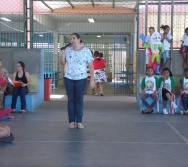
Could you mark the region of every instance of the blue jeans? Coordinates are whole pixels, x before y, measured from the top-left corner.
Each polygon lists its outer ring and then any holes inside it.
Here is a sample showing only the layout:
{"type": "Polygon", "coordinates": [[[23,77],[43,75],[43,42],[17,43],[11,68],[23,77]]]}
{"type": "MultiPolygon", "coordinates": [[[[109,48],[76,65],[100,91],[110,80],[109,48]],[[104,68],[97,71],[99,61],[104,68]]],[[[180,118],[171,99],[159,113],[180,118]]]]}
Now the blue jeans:
{"type": "Polygon", "coordinates": [[[141,98],[142,103],[148,108],[150,107],[153,108],[157,103],[157,97],[153,97],[152,94],[144,94],[141,98]],[[150,106],[149,103],[148,104],[147,99],[148,97],[152,98],[153,102],[152,102],[150,106]]]}
{"type": "Polygon", "coordinates": [[[183,94],[182,97],[182,102],[184,110],[188,110],[188,95],[186,98],[183,94]]]}
{"type": "Polygon", "coordinates": [[[28,93],[29,92],[27,87],[20,87],[16,88],[16,86],[13,90],[12,98],[12,102],[11,107],[13,109],[15,109],[18,95],[20,95],[21,105],[21,110],[25,110],[26,108],[26,102],[25,97],[28,93]]]}
{"type": "Polygon", "coordinates": [[[68,103],[67,108],[68,106],[68,113],[69,123],[73,122],[82,123],[83,113],[83,102],[85,87],[86,89],[87,78],[79,80],[72,80],[65,77],[64,78],[64,82],[67,94],[68,99],[68,103]]]}

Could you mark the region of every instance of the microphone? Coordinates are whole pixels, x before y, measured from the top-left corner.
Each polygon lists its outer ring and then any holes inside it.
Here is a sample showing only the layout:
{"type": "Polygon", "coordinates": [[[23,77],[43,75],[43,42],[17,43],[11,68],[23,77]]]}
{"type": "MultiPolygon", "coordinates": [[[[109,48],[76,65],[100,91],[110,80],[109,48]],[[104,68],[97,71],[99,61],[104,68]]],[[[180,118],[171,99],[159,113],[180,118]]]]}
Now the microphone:
{"type": "Polygon", "coordinates": [[[68,44],[60,48],[61,51],[65,49],[70,46],[71,46],[71,43],[68,43],[68,44]]]}

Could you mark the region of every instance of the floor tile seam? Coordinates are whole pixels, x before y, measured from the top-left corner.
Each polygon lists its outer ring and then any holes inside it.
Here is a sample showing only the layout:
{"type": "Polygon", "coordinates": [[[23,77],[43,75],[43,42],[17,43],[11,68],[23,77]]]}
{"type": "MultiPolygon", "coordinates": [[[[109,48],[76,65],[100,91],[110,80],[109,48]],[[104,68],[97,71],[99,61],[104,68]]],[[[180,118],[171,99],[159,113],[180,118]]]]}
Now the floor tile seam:
{"type": "Polygon", "coordinates": [[[188,139],[178,130],[169,122],[166,122],[169,127],[176,133],[176,135],[180,137],[183,142],[185,142],[185,144],[188,144],[188,139]]]}
{"type": "MultiPolygon", "coordinates": [[[[98,100],[100,99],[97,99],[93,100],[84,100],[84,102],[115,102],[113,103],[120,102],[125,102],[130,103],[128,102],[135,103],[136,106],[136,101],[133,101],[129,100],[131,101],[121,100],[116,100],[118,101],[110,100],[103,100],[105,99],[101,100],[102,99],[98,100]]],[[[53,102],[66,102],[69,100],[60,100],[58,101],[50,101],[53,102]]]]}
{"type": "Polygon", "coordinates": [[[66,140],[62,141],[64,140],[60,141],[62,140],[57,141],[59,140],[55,141],[41,141],[43,140],[39,141],[40,140],[36,141],[35,140],[33,141],[28,141],[20,140],[16,140],[18,141],[14,141],[14,143],[96,143],[101,144],[99,143],[104,144],[140,144],[147,145],[147,144],[154,145],[187,145],[187,144],[183,142],[184,143],[176,142],[170,142],[172,143],[168,142],[166,143],[160,142],[162,143],[158,142],[112,142],[108,141],[110,142],[106,141],[64,141],[66,140]]]}
{"type": "MultiPolygon", "coordinates": [[[[82,122],[112,122],[116,123],[114,122],[125,123],[168,123],[183,124],[187,124],[188,122],[177,122],[161,121],[118,121],[120,120],[115,121],[111,121],[107,120],[109,121],[103,120],[85,120],[82,122]]],[[[53,120],[37,119],[27,119],[27,121],[41,121],[52,122],[69,122],[66,120],[53,120]]],[[[14,121],[21,121],[26,121],[25,119],[14,119],[14,121]]],[[[9,123],[9,122],[9,121],[5,121],[7,122],[2,121],[2,123],[9,123]]],[[[12,121],[10,121],[11,122],[14,122],[12,121]]]]}

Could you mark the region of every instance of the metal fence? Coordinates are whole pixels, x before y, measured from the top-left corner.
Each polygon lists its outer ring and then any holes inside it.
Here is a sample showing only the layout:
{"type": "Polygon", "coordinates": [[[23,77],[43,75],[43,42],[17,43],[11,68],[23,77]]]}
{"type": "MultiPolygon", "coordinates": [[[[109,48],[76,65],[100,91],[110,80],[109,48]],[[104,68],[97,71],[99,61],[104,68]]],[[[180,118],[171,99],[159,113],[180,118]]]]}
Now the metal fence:
{"type": "MultiPolygon", "coordinates": [[[[173,37],[173,48],[177,50],[180,46],[180,42],[182,37],[184,33],[185,28],[188,27],[188,1],[184,0],[177,0],[179,1],[173,0],[164,1],[162,0],[157,1],[159,2],[153,1],[143,1],[139,3],[138,4],[138,9],[137,14],[138,20],[137,24],[138,29],[137,34],[143,33],[148,34],[148,31],[149,27],[154,27],[156,31],[163,33],[161,29],[160,28],[161,25],[169,25],[171,29],[171,33],[173,37]]],[[[140,40],[138,38],[138,48],[142,48],[142,44],[140,40]]]]}
{"type": "MultiPolygon", "coordinates": [[[[170,26],[173,37],[173,47],[177,49],[180,45],[180,40],[186,27],[188,27],[188,2],[184,0],[180,1],[173,0],[171,1],[165,1],[161,0],[157,1],[145,0],[146,1],[136,0],[52,0],[0,0],[0,48],[39,48],[44,49],[45,53],[44,69],[45,73],[44,75],[49,75],[53,80],[53,85],[57,86],[57,81],[61,79],[63,75],[63,70],[59,63],[60,54],[59,49],[61,46],[69,42],[69,35],[74,32],[80,33],[84,43],[88,47],[93,51],[98,50],[104,53],[104,56],[107,62],[107,71],[112,74],[112,80],[114,81],[123,82],[118,75],[114,74],[123,71],[134,71],[132,70],[136,65],[133,56],[136,50],[142,48],[138,35],[141,33],[147,34],[148,28],[152,25],[157,31],[161,31],[159,25],[166,24],[170,26]],[[88,22],[88,18],[93,19],[94,23],[88,22]]],[[[132,77],[132,83],[134,82],[132,77]]]]}

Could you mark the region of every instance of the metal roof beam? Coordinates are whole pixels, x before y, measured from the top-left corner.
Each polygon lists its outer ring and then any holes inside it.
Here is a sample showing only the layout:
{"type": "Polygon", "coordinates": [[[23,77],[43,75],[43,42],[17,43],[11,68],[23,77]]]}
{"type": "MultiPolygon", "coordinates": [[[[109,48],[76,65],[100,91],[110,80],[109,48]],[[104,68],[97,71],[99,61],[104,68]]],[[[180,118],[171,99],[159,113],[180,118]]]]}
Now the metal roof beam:
{"type": "Polygon", "coordinates": [[[41,1],[42,3],[53,12],[53,9],[47,4],[42,0],[41,1]]]}
{"type": "Polygon", "coordinates": [[[95,6],[94,2],[95,1],[91,0],[93,8],[95,6]]]}
{"type": "Polygon", "coordinates": [[[113,4],[112,7],[115,8],[115,0],[113,0],[113,4]]]}
{"type": "Polygon", "coordinates": [[[73,9],[74,9],[74,5],[72,4],[70,0],[66,0],[73,9]]]}

